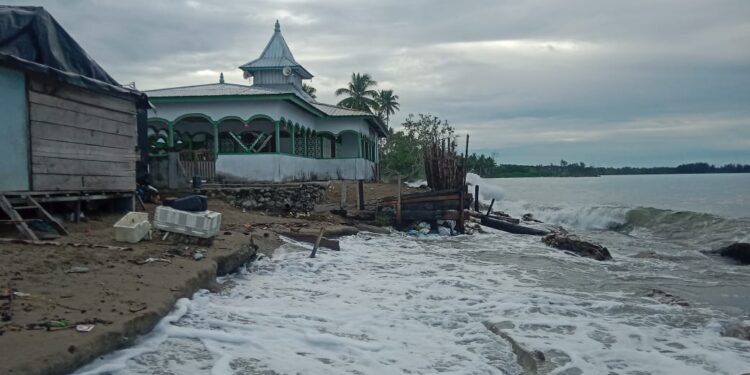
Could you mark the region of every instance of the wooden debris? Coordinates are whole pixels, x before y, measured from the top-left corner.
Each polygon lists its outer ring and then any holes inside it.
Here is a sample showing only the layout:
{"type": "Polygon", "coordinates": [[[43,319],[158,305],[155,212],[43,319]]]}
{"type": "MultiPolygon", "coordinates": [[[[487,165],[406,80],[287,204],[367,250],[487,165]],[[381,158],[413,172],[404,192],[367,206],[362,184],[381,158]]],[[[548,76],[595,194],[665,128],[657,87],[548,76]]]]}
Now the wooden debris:
{"type": "Polygon", "coordinates": [[[310,255],[310,258],[315,258],[317,250],[320,244],[322,238],[325,231],[325,227],[321,227],[317,238],[314,244],[314,246],[310,255]]]}
{"type": "Polygon", "coordinates": [[[492,228],[516,234],[538,235],[539,236],[547,235],[549,232],[547,231],[515,224],[505,220],[501,220],[500,218],[492,217],[486,215],[481,218],[481,224],[492,228]]]}
{"type": "MultiPolygon", "coordinates": [[[[290,232],[284,232],[279,234],[286,237],[297,241],[309,243],[314,245],[317,240],[318,235],[290,232]]],[[[320,246],[325,247],[332,250],[339,251],[340,249],[339,241],[322,237],[321,236],[320,242],[320,246]]]]}

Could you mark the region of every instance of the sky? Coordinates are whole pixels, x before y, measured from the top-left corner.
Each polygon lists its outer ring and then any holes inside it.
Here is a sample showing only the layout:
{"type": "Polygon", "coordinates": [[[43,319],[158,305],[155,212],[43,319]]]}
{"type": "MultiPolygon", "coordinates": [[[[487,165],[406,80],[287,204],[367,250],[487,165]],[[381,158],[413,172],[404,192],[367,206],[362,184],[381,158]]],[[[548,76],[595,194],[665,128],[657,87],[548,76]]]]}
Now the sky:
{"type": "Polygon", "coordinates": [[[245,1],[161,0],[80,0],[21,2],[11,0],[10,5],[43,5],[102,67],[121,83],[135,82],[140,90],[217,82],[220,71],[230,83],[245,83],[237,66],[257,58],[272,34],[274,21],[280,20],[282,32],[296,59],[316,77],[308,83],[317,88],[318,100],[335,104],[341,99],[332,94],[336,88],[345,86],[352,72],[370,73],[381,89],[394,89],[402,108],[390,121],[395,128],[410,113],[429,113],[449,121],[459,134],[470,134],[470,151],[494,156],[500,163],[539,164],[580,161],[596,166],[668,166],[703,160],[714,164],[750,163],[750,0],[622,0],[438,1],[434,0],[322,1],[292,0],[245,1]]]}

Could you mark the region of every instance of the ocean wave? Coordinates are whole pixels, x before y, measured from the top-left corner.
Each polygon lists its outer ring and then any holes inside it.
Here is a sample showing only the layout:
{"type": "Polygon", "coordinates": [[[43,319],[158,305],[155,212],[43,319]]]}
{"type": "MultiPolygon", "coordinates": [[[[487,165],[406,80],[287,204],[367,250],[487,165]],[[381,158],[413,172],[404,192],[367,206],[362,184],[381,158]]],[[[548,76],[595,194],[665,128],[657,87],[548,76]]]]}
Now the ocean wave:
{"type": "Polygon", "coordinates": [[[568,204],[564,202],[549,204],[519,200],[505,200],[503,190],[497,180],[485,179],[470,173],[467,177],[467,182],[481,186],[479,200],[487,205],[492,199],[496,199],[494,209],[503,211],[515,217],[530,213],[537,219],[550,224],[558,225],[571,230],[610,230],[636,236],[641,235],[654,236],[669,240],[693,240],[702,246],[715,246],[736,242],[750,242],[750,218],[729,218],[707,213],[688,211],[681,211],[652,207],[636,207],[620,205],[606,205],[602,204],[580,205],[568,204]]]}

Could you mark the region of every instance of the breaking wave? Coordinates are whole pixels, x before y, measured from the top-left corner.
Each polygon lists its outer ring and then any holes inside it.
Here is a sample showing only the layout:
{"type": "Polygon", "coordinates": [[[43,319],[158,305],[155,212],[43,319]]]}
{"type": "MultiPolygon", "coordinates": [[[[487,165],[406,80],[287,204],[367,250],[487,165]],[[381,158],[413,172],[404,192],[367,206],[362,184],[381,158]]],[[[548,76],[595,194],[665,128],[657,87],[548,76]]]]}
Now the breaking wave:
{"type": "Polygon", "coordinates": [[[588,206],[550,206],[531,204],[524,202],[503,201],[502,206],[509,214],[519,217],[526,213],[532,213],[537,220],[571,229],[586,230],[611,230],[627,234],[636,235],[646,234],[668,240],[693,240],[702,245],[717,245],[725,243],[746,242],[750,240],[750,218],[733,219],[705,213],[686,211],[678,211],[649,207],[640,207],[634,208],[619,206],[596,205],[588,206]]]}
{"type": "Polygon", "coordinates": [[[571,230],[591,230],[598,231],[611,230],[630,235],[656,237],[667,240],[687,241],[691,239],[702,246],[715,246],[735,242],[750,242],[750,217],[742,218],[730,218],[702,212],[682,211],[651,207],[636,207],[621,205],[606,205],[602,204],[584,205],[575,205],[562,202],[554,204],[533,203],[520,200],[504,200],[504,191],[497,180],[484,179],[474,174],[468,174],[467,181],[471,184],[479,184],[481,187],[479,200],[487,205],[492,199],[496,199],[494,209],[503,211],[515,217],[530,213],[537,219],[549,224],[558,225],[571,230]]]}

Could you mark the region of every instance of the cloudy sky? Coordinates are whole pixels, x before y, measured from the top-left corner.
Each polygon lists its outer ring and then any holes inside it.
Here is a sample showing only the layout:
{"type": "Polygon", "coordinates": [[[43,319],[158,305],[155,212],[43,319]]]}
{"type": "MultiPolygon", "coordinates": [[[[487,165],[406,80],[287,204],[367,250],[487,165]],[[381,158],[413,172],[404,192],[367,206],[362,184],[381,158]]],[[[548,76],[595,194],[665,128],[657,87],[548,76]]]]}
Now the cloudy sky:
{"type": "Polygon", "coordinates": [[[382,0],[362,2],[349,0],[316,1],[296,0],[242,1],[67,0],[36,2],[46,7],[95,59],[121,83],[135,81],[140,90],[216,82],[221,71],[229,82],[244,83],[238,66],[257,57],[272,34],[274,20],[280,19],[283,33],[297,60],[316,76],[311,83],[318,89],[320,101],[337,103],[333,90],[344,85],[352,71],[370,73],[382,88],[393,89],[400,97],[401,111],[392,122],[398,123],[409,113],[431,113],[448,120],[462,133],[470,132],[472,151],[493,153],[500,162],[545,164],[563,159],[597,165],[672,165],[694,161],[750,163],[750,0],[633,0],[427,1],[382,0]]]}

